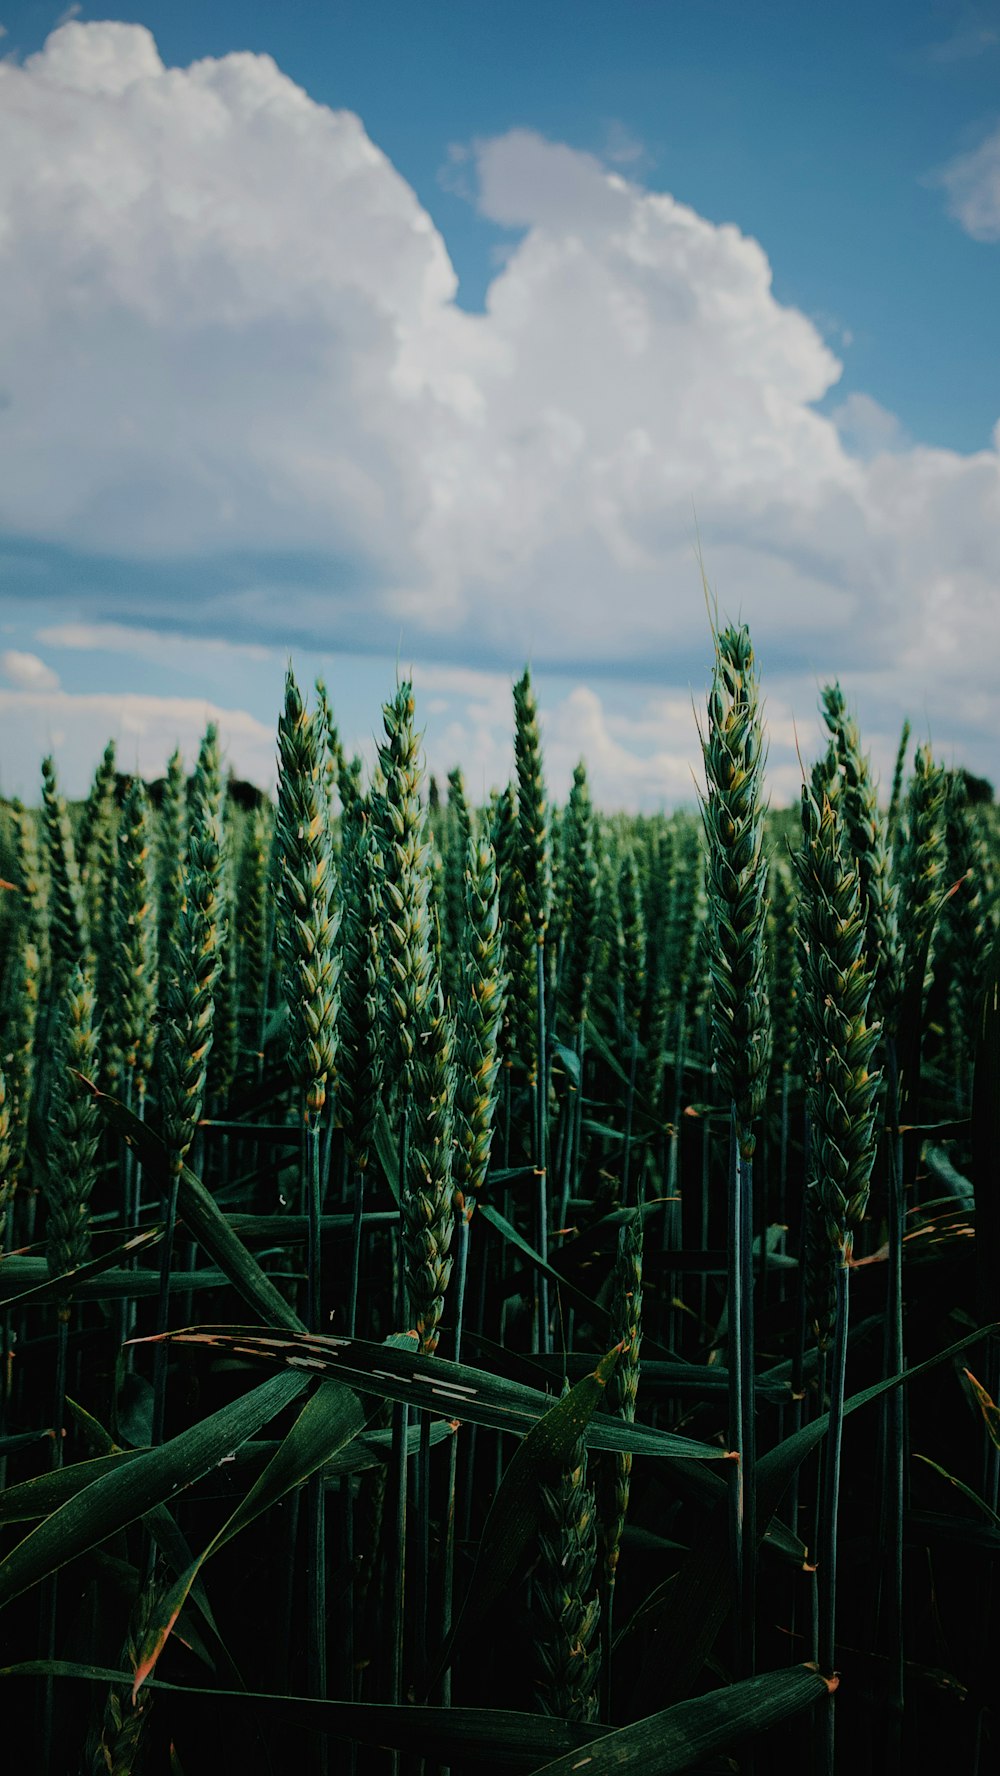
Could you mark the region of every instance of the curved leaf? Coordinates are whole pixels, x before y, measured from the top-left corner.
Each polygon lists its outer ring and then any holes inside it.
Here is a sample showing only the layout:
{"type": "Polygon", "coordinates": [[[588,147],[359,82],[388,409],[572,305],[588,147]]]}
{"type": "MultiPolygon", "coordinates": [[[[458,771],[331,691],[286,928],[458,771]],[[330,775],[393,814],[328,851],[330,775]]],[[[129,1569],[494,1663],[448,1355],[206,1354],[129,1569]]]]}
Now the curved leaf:
{"type": "Polygon", "coordinates": [[[830,1695],[838,1680],[826,1680],[813,1667],[803,1666],[764,1674],[679,1704],[595,1740],[593,1744],[555,1759],[537,1772],[537,1776],[606,1776],[613,1771],[629,1772],[631,1776],[673,1776],[735,1741],[762,1732],[830,1695]]]}
{"type": "MultiPolygon", "coordinates": [[[[432,1362],[414,1352],[412,1338],[405,1338],[406,1348],[358,1339],[301,1333],[292,1335],[261,1334],[257,1328],[194,1327],[162,1336],[173,1343],[193,1343],[345,1381],[349,1386],[404,1404],[483,1426],[524,1435],[553,1407],[553,1397],[510,1379],[435,1356],[432,1362]]],[[[601,1415],[588,1424],[585,1435],[588,1447],[690,1461],[731,1461],[732,1455],[715,1444],[697,1442],[680,1435],[601,1415]]]]}
{"type": "MultiPolygon", "coordinates": [[[[132,1257],[156,1244],[162,1237],[162,1228],[156,1226],[137,1233],[124,1242],[58,1277],[52,1277],[46,1258],[14,1253],[0,1257],[0,1299],[6,1308],[30,1304],[35,1305],[64,1296],[70,1288],[75,1296],[100,1296],[107,1283],[106,1272],[114,1273],[120,1259],[132,1257]],[[93,1288],[93,1279],[105,1273],[101,1287],[93,1288]]],[[[118,1275],[132,1274],[118,1269],[118,1275]]]]}
{"type": "Polygon", "coordinates": [[[915,1451],[912,1458],[925,1464],[960,1492],[980,1511],[988,1517],[995,1528],[1000,1528],[1000,1515],[976,1491],[929,1457],[915,1451]]]}
{"type": "MultiPolygon", "coordinates": [[[[0,1523],[37,1520],[48,1515],[103,1475],[145,1456],[146,1449],[121,1449],[41,1474],[0,1491],[0,1523]]],[[[334,1482],[345,1476],[387,1465],[391,1456],[391,1431],[368,1430],[322,1463],[323,1481],[334,1482]]],[[[226,1471],[248,1471],[252,1480],[261,1473],[279,1446],[277,1441],[248,1440],[226,1460],[226,1471]]],[[[430,1443],[432,1447],[453,1435],[454,1424],[440,1420],[430,1426],[430,1443]]],[[[413,1425],[408,1432],[408,1456],[417,1454],[421,1434],[419,1425],[413,1425]]],[[[50,1434],[46,1431],[35,1434],[39,1439],[50,1434]]]]}
{"type": "Polygon", "coordinates": [[[588,1316],[604,1327],[610,1324],[610,1314],[538,1253],[515,1227],[492,1204],[480,1201],[479,1213],[506,1241],[522,1253],[535,1270],[549,1278],[556,1286],[581,1304],[588,1316]]]}
{"type": "Polygon", "coordinates": [[[43,1521],[0,1562],[0,1608],[81,1553],[101,1543],[114,1532],[146,1514],[205,1473],[305,1390],[310,1379],[299,1374],[273,1376],[249,1393],[155,1449],[138,1452],[134,1461],[107,1470],[43,1521]]]}
{"type": "MultiPolygon", "coordinates": [[[[355,1703],[290,1695],[196,1687],[149,1678],[149,1689],[184,1697],[215,1709],[230,1704],[244,1709],[248,1704],[292,1725],[368,1746],[415,1752],[431,1761],[448,1762],[463,1756],[468,1763],[474,1756],[477,1768],[535,1771],[541,1762],[591,1742],[601,1729],[539,1714],[493,1709],[355,1703]]],[[[0,1669],[0,1678],[64,1677],[128,1689],[133,1674],[98,1666],[58,1660],[34,1660],[0,1669]]]]}
{"type": "Polygon", "coordinates": [[[57,1510],[75,1495],[107,1474],[145,1456],[144,1449],[128,1449],[90,1459],[38,1475],[0,1491],[0,1522],[27,1521],[44,1517],[57,1510]]]}
{"type": "Polygon", "coordinates": [[[373,1401],[366,1409],[354,1393],[336,1383],[323,1383],[307,1402],[259,1478],[199,1556],[184,1571],[169,1590],[158,1599],[138,1653],[132,1700],[155,1666],[172,1629],[205,1562],[226,1543],[313,1474],[338,1449],[352,1441],[379,1408],[373,1401]]]}
{"type": "MultiPolygon", "coordinates": [[[[33,1431],[13,1434],[9,1436],[0,1437],[0,1459],[17,1452],[36,1443],[52,1436],[52,1431],[47,1427],[42,1427],[33,1431]]],[[[0,1503],[2,1503],[4,1491],[0,1490],[0,1503]]]]}
{"type": "MultiPolygon", "coordinates": [[[[159,1269],[129,1269],[107,1267],[101,1273],[84,1276],[82,1270],[72,1271],[52,1279],[45,1260],[14,1255],[5,1272],[0,1270],[0,1301],[5,1311],[16,1306],[35,1306],[57,1298],[70,1289],[76,1301],[103,1301],[157,1297],[161,1285],[159,1269]],[[21,1292],[8,1295],[5,1290],[25,1285],[21,1292]]],[[[219,1268],[172,1272],[170,1288],[172,1294],[225,1286],[231,1279],[219,1268]]]]}
{"type": "Polygon", "coordinates": [[[1000,1449],[1000,1411],[987,1390],[976,1378],[967,1367],[964,1372],[980,1409],[987,1433],[995,1448],[1000,1449]]]}

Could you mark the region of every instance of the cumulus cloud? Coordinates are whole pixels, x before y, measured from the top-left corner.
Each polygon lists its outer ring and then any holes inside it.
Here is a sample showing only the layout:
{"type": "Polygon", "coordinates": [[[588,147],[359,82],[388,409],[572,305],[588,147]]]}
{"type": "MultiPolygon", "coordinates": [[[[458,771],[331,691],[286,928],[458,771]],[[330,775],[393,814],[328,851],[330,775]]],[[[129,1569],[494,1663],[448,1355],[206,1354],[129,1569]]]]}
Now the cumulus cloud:
{"type": "Polygon", "coordinates": [[[50,751],[55,755],[63,787],[72,798],[85,794],[93,768],[109,738],[116,740],[120,768],[151,779],[163,774],[169,756],[177,746],[191,760],[209,721],[217,724],[227,765],[238,775],[266,787],[274,784],[274,731],[245,710],[223,707],[197,699],[130,694],[73,694],[40,686],[34,689],[0,690],[0,721],[9,737],[3,763],[3,792],[31,796],[38,783],[39,760],[50,751]]]}
{"type": "MultiPolygon", "coordinates": [[[[192,759],[208,721],[217,723],[228,764],[237,775],[273,790],[276,774],[274,729],[248,712],[194,698],[114,693],[70,694],[36,679],[18,690],[0,691],[0,720],[11,737],[4,754],[3,792],[31,798],[37,790],[39,758],[54,751],[64,787],[71,796],[82,796],[109,737],[116,741],[120,766],[151,778],[161,775],[175,746],[192,759]]],[[[549,792],[560,802],[567,796],[577,759],[586,757],[595,801],[606,809],[642,810],[692,801],[691,761],[697,753],[696,729],[690,700],[653,698],[634,702],[628,715],[612,710],[591,687],[580,685],[543,698],[541,715],[549,792]]],[[[511,678],[506,674],[419,665],[412,668],[426,765],[442,784],[453,765],[461,764],[472,796],[482,802],[514,774],[511,678]]],[[[369,771],[376,761],[375,719],[369,727],[346,735],[348,752],[361,752],[369,771]]],[[[783,789],[780,767],[772,788],[780,799],[783,789]]]]}
{"type": "MultiPolygon", "coordinates": [[[[697,785],[704,782],[695,709],[691,694],[655,692],[624,697],[583,683],[559,690],[550,680],[538,698],[547,785],[553,798],[564,803],[577,761],[584,758],[595,803],[604,809],[636,812],[694,804],[697,785]]],[[[424,744],[428,768],[443,782],[449,768],[460,762],[471,794],[480,801],[511,778],[515,768],[512,741],[512,687],[509,675],[461,668],[417,665],[412,669],[419,716],[425,711],[424,744]]],[[[777,682],[767,693],[767,715],[770,747],[769,796],[776,807],[798,799],[801,776],[798,754],[799,745],[815,750],[820,741],[820,723],[814,707],[799,708],[797,719],[786,692],[777,682]]],[[[891,763],[890,740],[884,746],[877,735],[876,761],[891,763]]]]}
{"type": "Polygon", "coordinates": [[[522,130],[456,150],[451,169],[509,244],[480,315],[461,311],[448,250],[416,196],[353,115],[318,106],[265,56],[240,53],[168,70],[144,27],[68,22],[26,63],[0,62],[0,229],[7,272],[0,290],[0,522],[12,537],[134,561],[131,584],[93,592],[81,621],[148,622],[267,646],[306,636],[329,648],[409,648],[428,659],[560,668],[590,691],[567,708],[627,785],[622,735],[587,702],[602,674],[645,675],[682,688],[704,666],[705,634],[695,535],[724,608],[750,619],[762,654],[810,706],[814,675],[831,669],[909,688],[967,731],[1000,643],[1000,458],[995,447],[967,456],[910,445],[883,410],[856,393],[832,416],[816,411],[842,367],[813,322],[775,297],[765,248],[731,223],[716,224],[600,160],[522,130]],[[142,608],[143,564],[177,566],[161,609],[142,608]],[[957,714],[948,674],[971,690],[957,714]]]}
{"type": "Polygon", "coordinates": [[[945,190],[949,211],[967,233],[977,240],[990,243],[1000,241],[1000,126],[972,150],[958,156],[930,178],[929,183],[945,190]]]}
{"type": "Polygon", "coordinates": [[[11,685],[31,690],[46,691],[58,688],[59,680],[55,672],[36,654],[19,650],[6,650],[0,656],[0,671],[11,685]]]}

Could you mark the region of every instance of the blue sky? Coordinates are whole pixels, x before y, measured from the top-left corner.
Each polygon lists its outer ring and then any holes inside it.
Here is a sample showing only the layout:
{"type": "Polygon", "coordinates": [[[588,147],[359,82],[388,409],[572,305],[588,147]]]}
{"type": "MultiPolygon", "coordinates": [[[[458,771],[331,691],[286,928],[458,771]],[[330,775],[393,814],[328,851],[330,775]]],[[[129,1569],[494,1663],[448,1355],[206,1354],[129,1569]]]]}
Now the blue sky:
{"type": "MultiPolygon", "coordinates": [[[[449,145],[523,126],[597,154],[638,152],[640,175],[717,222],[732,221],[766,245],[779,298],[818,318],[838,349],[851,334],[839,395],[860,387],[898,414],[912,436],[965,451],[985,447],[998,417],[996,252],[954,230],[939,196],[921,181],[995,126],[1000,109],[1000,8],[893,0],[879,6],[847,0],[830,9],[777,0],[755,5],[742,0],[449,0],[362,0],[255,5],[169,0],[164,4],[81,10],[81,18],[112,17],[148,25],[168,66],[244,48],[266,54],[322,104],[354,110],[435,218],[459,275],[459,301],[480,308],[492,272],[491,255],[502,235],[441,183],[449,145]]],[[[3,12],[12,48],[40,48],[60,9],[7,4],[3,12]]]]}
{"type": "Polygon", "coordinates": [[[16,287],[0,316],[0,619],[8,688],[0,693],[0,788],[25,790],[32,746],[55,744],[69,773],[88,770],[101,721],[114,723],[141,762],[210,708],[231,711],[233,762],[261,775],[285,657],[328,673],[349,739],[369,737],[399,658],[425,676],[429,756],[438,769],[462,753],[487,781],[504,770],[508,677],[530,654],[547,710],[555,787],[589,746],[602,800],[648,806],[688,795],[696,748],[689,707],[708,662],[695,539],[724,609],[751,622],[769,677],[775,796],[794,792],[794,725],[811,734],[817,681],[839,671],[883,766],[906,710],[946,753],[995,776],[985,659],[997,644],[1000,192],[1000,5],[578,2],[124,5],[112,17],[153,34],[110,32],[87,7],[58,26],[56,9],[0,2],[9,93],[0,143],[0,249],[16,287]]]}

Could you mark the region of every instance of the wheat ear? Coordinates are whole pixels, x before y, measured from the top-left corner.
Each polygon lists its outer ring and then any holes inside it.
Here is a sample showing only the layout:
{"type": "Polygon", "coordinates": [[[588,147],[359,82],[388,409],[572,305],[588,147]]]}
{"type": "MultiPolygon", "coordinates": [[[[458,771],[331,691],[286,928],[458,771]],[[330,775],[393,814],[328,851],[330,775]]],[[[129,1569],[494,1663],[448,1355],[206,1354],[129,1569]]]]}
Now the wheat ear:
{"type": "Polygon", "coordinates": [[[49,884],[49,924],[54,992],[61,992],[77,965],[83,962],[89,947],[82,891],[74,842],[66,804],[60,792],[53,759],[46,757],[42,764],[43,794],[43,822],[48,858],[49,884]]]}
{"type": "Polygon", "coordinates": [[[152,876],[152,836],[146,792],[141,781],[135,780],[129,786],[123,807],[118,846],[118,867],[114,907],[114,989],[111,1046],[121,1082],[131,1081],[130,1099],[144,1099],[153,1061],[158,991],[156,910],[152,876]]]}
{"type": "Polygon", "coordinates": [[[733,1549],[738,1581],[737,1638],[738,1664],[745,1675],[753,1671],[756,1560],[755,1489],[755,1404],[753,1312],[753,1182],[754,1122],[764,1103],[771,1035],[766,992],[766,890],[768,867],[763,847],[765,803],[763,789],[765,747],[756,664],[749,631],[730,627],[718,635],[703,750],[707,783],[702,809],[705,832],[713,1045],[719,1080],[732,1106],[728,1244],[730,1439],[740,1457],[738,1478],[733,1491],[733,1549]]]}
{"type": "Polygon", "coordinates": [[[599,1657],[594,1642],[600,1622],[600,1599],[593,1585],[598,1540],[594,1493],[587,1483],[587,1453],[583,1439],[552,1484],[539,1484],[540,1520],[538,1535],[540,1560],[533,1587],[534,1643],[539,1704],[542,1712],[573,1721],[591,1722],[597,1718],[599,1657]]]}

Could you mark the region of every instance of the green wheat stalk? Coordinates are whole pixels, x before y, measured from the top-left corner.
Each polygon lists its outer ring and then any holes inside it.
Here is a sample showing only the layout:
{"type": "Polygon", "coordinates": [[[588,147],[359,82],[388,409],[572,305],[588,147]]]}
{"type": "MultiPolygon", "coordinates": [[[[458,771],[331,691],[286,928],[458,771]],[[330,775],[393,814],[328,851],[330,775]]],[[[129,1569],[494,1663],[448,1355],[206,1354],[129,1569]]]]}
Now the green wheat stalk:
{"type": "Polygon", "coordinates": [[[208,1088],[212,1102],[223,1106],[229,1097],[238,1072],[240,1047],[239,1007],[239,940],[238,933],[240,909],[238,898],[237,867],[238,844],[236,815],[232,800],[227,797],[224,802],[220,882],[223,933],[218,974],[216,978],[212,1049],[209,1066],[208,1088]]]}
{"type": "MultiPolygon", "coordinates": [[[[94,976],[99,1014],[106,1031],[111,1030],[116,979],[115,954],[115,882],[117,866],[116,774],[116,750],[114,742],[109,742],[98,765],[83,811],[76,841],[76,848],[86,929],[95,964],[94,976]]],[[[114,1046],[106,1044],[102,1056],[106,1079],[114,1084],[114,1046]]]]}
{"type": "Polygon", "coordinates": [[[903,955],[898,933],[898,888],[893,874],[889,822],[880,809],[867,755],[863,754],[858,726],[848,712],[841,688],[836,682],[822,691],[823,714],[835,748],[837,763],[843,775],[843,819],[851,851],[857,862],[860,892],[865,925],[865,953],[874,976],[873,1015],[888,1032],[894,1028],[903,986],[903,955]]]}
{"type": "Polygon", "coordinates": [[[971,1100],[971,1070],[974,1033],[978,1025],[993,933],[987,905],[988,856],[981,832],[972,819],[964,777],[959,772],[948,773],[945,815],[945,874],[947,885],[958,885],[941,912],[935,972],[943,981],[958,1109],[965,1112],[971,1100]]]}
{"type": "Polygon", "coordinates": [[[60,994],[76,967],[84,961],[89,949],[89,941],[82,890],[74,842],[66,803],[59,790],[55,766],[51,757],[46,757],[42,762],[43,824],[48,860],[49,886],[49,924],[54,994],[60,994]]]}
{"type": "Polygon", "coordinates": [[[128,1102],[143,1102],[153,1066],[158,995],[158,961],[156,907],[152,869],[152,829],[146,792],[141,780],[132,780],[125,797],[118,842],[118,866],[113,905],[114,935],[114,987],[110,1018],[111,1046],[118,1082],[128,1102]]]}
{"type": "MultiPolygon", "coordinates": [[[[95,992],[88,972],[78,963],[59,1002],[53,1053],[54,1090],[51,1103],[44,1178],[47,1208],[46,1255],[51,1276],[60,1277],[84,1264],[90,1252],[90,1198],[97,1177],[96,1160],[99,1137],[99,1113],[93,1095],[80,1080],[95,1081],[99,1053],[95,992]]],[[[72,1291],[59,1297],[60,1317],[68,1318],[72,1291]]]]}
{"type": "Polygon", "coordinates": [[[378,752],[384,787],[378,797],[381,838],[388,1075],[398,1098],[402,1115],[408,1112],[416,1077],[417,1051],[430,992],[433,967],[431,917],[429,904],[431,880],[429,843],[421,794],[422,772],[411,684],[404,681],[383,711],[384,737],[378,752]]]}
{"type": "Polygon", "coordinates": [[[285,702],[278,729],[279,776],[275,835],[280,903],[279,949],[282,965],[282,987],[289,1015],[288,1050],[293,1075],[302,1093],[307,1173],[304,1183],[311,1233],[309,1268],[309,1324],[319,1330],[320,1292],[319,1261],[319,1191],[317,1127],[335,1077],[340,956],[337,941],[340,911],[336,904],[319,719],[307,711],[290,668],[285,680],[285,702]]]}
{"type": "Polygon", "coordinates": [[[640,1039],[640,1026],[645,1004],[647,973],[647,938],[639,872],[633,847],[627,846],[619,869],[616,901],[618,924],[621,1035],[628,1054],[628,1081],[626,1090],[623,1137],[622,1178],[622,1201],[627,1205],[630,1201],[630,1186],[632,1133],[640,1039]]]}
{"type": "MultiPolygon", "coordinates": [[[[803,848],[796,856],[804,903],[803,1003],[810,1036],[810,1073],[807,1094],[811,1125],[812,1188],[815,1193],[814,1235],[824,1242],[835,1285],[835,1341],[830,1382],[830,1425],[826,1442],[822,1526],[820,1540],[820,1606],[819,1659],[822,1672],[833,1675],[836,1646],[836,1601],[841,1440],[849,1305],[848,1274],[855,1232],[865,1214],[876,1147],[877,1076],[870,1068],[880,1032],[877,1024],[868,1022],[876,975],[867,958],[867,930],[860,863],[852,851],[847,818],[828,797],[820,805],[804,785],[802,798],[803,848]]],[[[833,1776],[833,1705],[826,1709],[822,1751],[826,1776],[833,1776]]],[[[826,1341],[827,1327],[819,1326],[821,1341],[826,1341]]]]}
{"type": "Polygon", "coordinates": [[[157,832],[158,964],[159,1010],[161,1027],[166,1022],[168,993],[179,918],[184,901],[184,882],[187,842],[186,782],[182,757],[176,749],[168,762],[157,832]]]}
{"type": "Polygon", "coordinates": [[[905,831],[898,861],[900,927],[903,934],[903,980],[909,983],[919,962],[926,972],[935,920],[939,910],[946,857],[944,824],[947,795],[947,773],[933,759],[929,747],[918,747],[906,803],[905,831]]]}
{"type": "Polygon", "coordinates": [[[11,806],[14,834],[15,877],[21,892],[21,925],[36,948],[42,982],[48,984],[51,970],[49,927],[49,888],[46,861],[39,848],[38,822],[34,813],[27,811],[18,799],[11,806]]]}
{"type": "MultiPolygon", "coordinates": [[[[3,1067],[6,1081],[10,1152],[6,1174],[9,1206],[24,1168],[27,1153],[30,1115],[36,1076],[36,1042],[40,1013],[42,986],[42,968],[39,951],[28,923],[18,925],[12,953],[8,956],[4,982],[7,1014],[4,1020],[3,1067]]],[[[0,1227],[0,1249],[4,1231],[0,1227]]]]}
{"type": "Polygon", "coordinates": [[[734,1492],[733,1535],[739,1597],[737,1616],[740,1669],[747,1675],[753,1668],[756,1555],[755,1498],[755,1404],[753,1314],[753,1183],[754,1123],[764,1104],[771,1031],[766,988],[766,889],[768,868],[763,845],[765,808],[763,777],[766,752],[755,658],[748,629],[730,627],[717,634],[707,730],[701,739],[708,787],[701,806],[707,846],[706,865],[713,1048],[718,1080],[732,1105],[733,1131],[729,1201],[729,1311],[730,1439],[740,1458],[734,1492]]]}
{"type": "MultiPolygon", "coordinates": [[[[518,787],[518,852],[527,912],[535,942],[536,962],[535,1019],[536,1044],[531,1060],[530,1080],[535,1108],[534,1160],[537,1182],[536,1207],[536,1235],[538,1254],[547,1262],[549,1231],[548,1155],[548,1087],[545,946],[552,901],[552,875],[548,801],[544,778],[538,714],[528,668],[514,686],[514,748],[518,787]]],[[[548,1305],[548,1281],[544,1272],[535,1272],[536,1297],[532,1336],[534,1348],[549,1353],[551,1340],[548,1305]]]]}
{"type": "MultiPolygon", "coordinates": [[[[221,899],[221,788],[217,732],[211,724],[204,737],[192,786],[184,892],[169,959],[165,1021],[161,1029],[159,1055],[161,1130],[168,1154],[169,1173],[156,1331],[167,1331],[172,1254],[181,1173],[203,1111],[213,1030],[214,998],[223,934],[223,911],[221,899]]],[[[154,1381],[154,1444],[162,1438],[165,1403],[167,1344],[156,1346],[154,1381]]]]}
{"type": "Polygon", "coordinates": [[[337,1105],[349,1157],[355,1173],[351,1279],[347,1320],[349,1335],[355,1334],[356,1326],[365,1184],[381,1100],[384,1050],[382,1036],[382,976],[381,863],[372,829],[372,809],[366,797],[351,797],[344,806],[341,859],[343,914],[340,935],[342,955],[339,1020],[337,1105]]]}
{"type": "MultiPolygon", "coordinates": [[[[640,1211],[629,1216],[621,1230],[611,1289],[611,1341],[621,1346],[618,1362],[608,1382],[606,1402],[609,1412],[627,1423],[634,1422],[640,1371],[642,1302],[643,1221],[640,1211]]],[[[602,1458],[598,1472],[597,1502],[602,1559],[603,1645],[603,1715],[611,1718],[611,1666],[615,1590],[622,1538],[628,1512],[633,1458],[629,1452],[614,1452],[602,1458]]]]}
{"type": "Polygon", "coordinates": [[[237,963],[240,1037],[244,1050],[252,1054],[258,1050],[266,1007],[265,998],[269,973],[269,953],[273,931],[269,895],[272,835],[272,822],[268,805],[262,801],[253,811],[240,860],[238,884],[238,959],[237,963]]]}
{"type": "Polygon", "coordinates": [[[907,754],[911,735],[911,726],[909,720],[904,720],[902,728],[895,762],[890,801],[887,818],[887,825],[890,844],[895,844],[897,829],[901,807],[907,754]]]}

